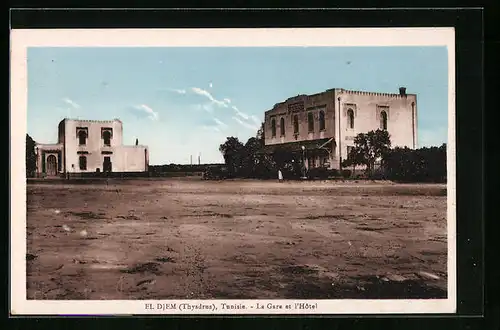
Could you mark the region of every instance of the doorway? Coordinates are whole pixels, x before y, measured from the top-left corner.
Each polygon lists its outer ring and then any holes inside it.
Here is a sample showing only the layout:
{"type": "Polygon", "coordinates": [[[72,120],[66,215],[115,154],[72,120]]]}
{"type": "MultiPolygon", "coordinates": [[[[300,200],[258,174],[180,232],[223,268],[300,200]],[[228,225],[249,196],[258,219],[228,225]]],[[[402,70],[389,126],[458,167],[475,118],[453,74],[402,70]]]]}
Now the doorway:
{"type": "Polygon", "coordinates": [[[55,155],[49,155],[47,158],[47,176],[56,176],[57,174],[57,157],[56,159],[55,155]]]}
{"type": "Polygon", "coordinates": [[[109,156],[105,156],[104,158],[103,167],[103,172],[112,172],[112,164],[111,160],[109,156]]]}

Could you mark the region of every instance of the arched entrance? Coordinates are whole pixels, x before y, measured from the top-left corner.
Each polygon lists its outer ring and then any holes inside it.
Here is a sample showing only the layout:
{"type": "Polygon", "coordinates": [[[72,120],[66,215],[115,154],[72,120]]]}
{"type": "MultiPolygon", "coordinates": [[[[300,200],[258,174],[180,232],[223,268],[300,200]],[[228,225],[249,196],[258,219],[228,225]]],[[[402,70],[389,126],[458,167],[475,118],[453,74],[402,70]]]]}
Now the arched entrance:
{"type": "Polygon", "coordinates": [[[49,155],[47,158],[47,176],[56,176],[57,174],[57,159],[55,155],[49,155]]]}

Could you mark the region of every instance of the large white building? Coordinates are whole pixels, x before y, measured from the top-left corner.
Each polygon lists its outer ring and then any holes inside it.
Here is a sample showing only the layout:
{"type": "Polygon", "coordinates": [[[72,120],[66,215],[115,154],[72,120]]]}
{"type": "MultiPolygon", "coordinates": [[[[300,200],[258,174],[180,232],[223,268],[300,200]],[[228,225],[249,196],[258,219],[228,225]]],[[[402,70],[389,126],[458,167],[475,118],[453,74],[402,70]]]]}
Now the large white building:
{"type": "Polygon", "coordinates": [[[390,134],[392,146],[416,148],[417,144],[417,94],[406,94],[406,88],[401,87],[398,93],[384,93],[360,91],[354,91],[338,88],[329,90],[313,95],[299,95],[278,103],[270,110],[265,112],[265,148],[268,153],[272,153],[284,148],[293,152],[300,152],[304,150],[306,160],[305,164],[307,168],[321,167],[325,166],[332,169],[340,169],[341,160],[346,158],[354,144],[354,138],[357,134],[379,129],[386,130],[390,134]]]}
{"type": "Polygon", "coordinates": [[[118,119],[108,121],[63,119],[58,125],[58,142],[54,144],[36,144],[37,164],[37,175],[51,177],[75,174],[84,176],[91,173],[112,172],[118,173],[147,172],[149,163],[148,147],[141,145],[123,146],[123,123],[118,119]]]}

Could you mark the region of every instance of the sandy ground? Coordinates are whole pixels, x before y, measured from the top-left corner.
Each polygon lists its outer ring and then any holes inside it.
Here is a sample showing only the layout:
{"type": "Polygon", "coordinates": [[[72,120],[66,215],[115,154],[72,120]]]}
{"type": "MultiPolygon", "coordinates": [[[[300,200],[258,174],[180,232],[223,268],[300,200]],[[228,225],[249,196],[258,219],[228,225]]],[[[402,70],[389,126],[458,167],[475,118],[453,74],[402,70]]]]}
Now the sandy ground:
{"type": "Polygon", "coordinates": [[[447,281],[446,206],[446,189],[444,185],[402,185],[390,183],[368,183],[233,181],[216,182],[193,179],[142,179],[87,184],[29,183],[27,189],[27,299],[264,299],[281,298],[285,299],[386,298],[445,298],[447,281]]]}

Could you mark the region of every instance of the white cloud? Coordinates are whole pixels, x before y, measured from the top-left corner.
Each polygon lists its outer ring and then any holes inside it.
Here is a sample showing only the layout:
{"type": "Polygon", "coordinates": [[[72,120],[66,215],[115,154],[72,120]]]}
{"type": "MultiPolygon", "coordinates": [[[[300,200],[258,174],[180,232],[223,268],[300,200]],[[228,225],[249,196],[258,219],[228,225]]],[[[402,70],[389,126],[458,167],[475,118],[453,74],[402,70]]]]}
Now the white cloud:
{"type": "Polygon", "coordinates": [[[154,120],[158,120],[158,113],[156,112],[148,106],[144,104],[137,106],[135,106],[135,109],[140,110],[146,113],[147,114],[149,119],[154,120]]]}
{"type": "MultiPolygon", "coordinates": [[[[205,97],[209,101],[208,103],[196,105],[194,109],[200,110],[204,110],[212,114],[214,110],[214,106],[217,106],[227,108],[231,108],[237,114],[232,118],[236,121],[241,125],[249,129],[254,130],[258,130],[261,125],[261,120],[257,117],[253,115],[250,115],[240,110],[234,105],[232,105],[231,99],[227,98],[220,100],[217,99],[208,91],[198,87],[193,87],[189,90],[196,94],[205,97]]],[[[229,126],[218,119],[214,117],[213,119],[217,124],[219,126],[206,126],[206,129],[212,130],[219,131],[228,127],[229,126]]],[[[189,91],[182,89],[172,89],[170,90],[181,94],[185,94],[189,91]]],[[[212,83],[210,83],[210,87],[213,87],[212,83]]]]}
{"type": "Polygon", "coordinates": [[[156,90],[160,92],[163,91],[172,92],[174,93],[181,94],[185,94],[188,92],[184,89],[167,88],[159,88],[156,90]]]}
{"type": "Polygon", "coordinates": [[[260,129],[259,128],[259,127],[243,121],[237,117],[235,116],[231,117],[241,125],[249,129],[256,130],[260,129]]]}
{"type": "Polygon", "coordinates": [[[250,116],[245,113],[239,110],[236,106],[232,106],[232,109],[235,110],[236,114],[245,119],[246,121],[247,119],[248,121],[249,117],[250,116]]]}
{"type": "Polygon", "coordinates": [[[182,89],[167,89],[170,91],[180,94],[186,94],[186,90],[182,89]]]}
{"type": "Polygon", "coordinates": [[[72,106],[72,107],[77,109],[81,106],[72,100],[68,98],[63,98],[63,101],[68,104],[72,106]]]}
{"type": "Polygon", "coordinates": [[[209,104],[205,104],[201,105],[201,108],[206,111],[210,113],[214,112],[213,111],[213,107],[212,103],[207,103],[209,104]]]}
{"type": "Polygon", "coordinates": [[[214,117],[213,119],[217,124],[218,125],[221,127],[226,128],[229,126],[217,118],[214,117]]]}
{"type": "Polygon", "coordinates": [[[207,91],[200,88],[194,87],[193,86],[192,91],[195,93],[199,95],[203,96],[207,98],[213,103],[223,107],[228,107],[228,105],[225,101],[221,101],[216,99],[212,96],[210,92],[207,91]]]}

